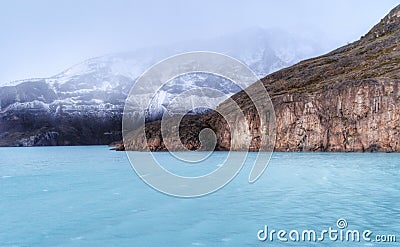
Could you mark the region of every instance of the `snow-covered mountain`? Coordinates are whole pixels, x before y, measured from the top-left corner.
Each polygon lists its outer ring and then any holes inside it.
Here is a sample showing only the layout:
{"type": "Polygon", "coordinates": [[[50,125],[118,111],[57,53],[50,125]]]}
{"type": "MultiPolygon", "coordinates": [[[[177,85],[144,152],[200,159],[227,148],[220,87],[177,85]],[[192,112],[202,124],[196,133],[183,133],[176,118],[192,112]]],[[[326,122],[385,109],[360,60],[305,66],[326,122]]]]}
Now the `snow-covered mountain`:
{"type": "MultiPolygon", "coordinates": [[[[175,54],[196,50],[219,52],[234,57],[250,67],[255,72],[257,76],[262,77],[281,68],[289,66],[303,59],[320,54],[324,51],[324,47],[318,46],[311,40],[297,38],[287,33],[276,30],[268,30],[256,28],[208,40],[185,42],[167,46],[142,49],[137,51],[107,55],[87,60],[49,78],[29,79],[0,84],[0,112],[2,119],[2,123],[6,122],[19,112],[29,112],[38,115],[46,113],[55,116],[65,114],[77,117],[88,114],[100,118],[117,116],[121,114],[126,97],[136,78],[142,74],[145,70],[159,61],[175,54]]],[[[203,74],[199,75],[182,76],[171,82],[158,93],[153,102],[149,113],[152,120],[163,113],[170,100],[184,91],[205,83],[210,87],[220,90],[222,89],[228,97],[241,89],[218,77],[203,74]]],[[[7,131],[4,126],[0,131],[7,131]]]]}

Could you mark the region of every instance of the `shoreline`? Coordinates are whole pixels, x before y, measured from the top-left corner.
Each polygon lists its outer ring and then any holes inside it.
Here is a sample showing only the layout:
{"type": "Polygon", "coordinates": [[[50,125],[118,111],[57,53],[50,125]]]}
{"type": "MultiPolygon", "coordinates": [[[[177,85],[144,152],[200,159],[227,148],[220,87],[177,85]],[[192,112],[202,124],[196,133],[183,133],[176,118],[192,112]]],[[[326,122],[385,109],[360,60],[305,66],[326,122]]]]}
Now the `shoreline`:
{"type": "MultiPolygon", "coordinates": [[[[127,150],[123,148],[123,146],[116,144],[117,145],[105,144],[94,144],[92,145],[53,145],[31,146],[0,146],[0,148],[37,148],[44,147],[48,148],[57,147],[72,147],[76,148],[83,147],[95,147],[99,146],[103,147],[107,147],[109,151],[124,151],[143,152],[155,152],[159,153],[176,152],[210,152],[211,150],[196,151],[196,150],[185,151],[179,150],[160,150],[154,151],[148,150],[150,151],[138,150],[127,150]]],[[[291,151],[279,150],[275,150],[271,153],[400,153],[400,152],[396,151],[379,151],[381,150],[375,151],[339,151],[338,150],[332,151],[309,151],[311,150],[303,151],[291,151]]],[[[260,151],[252,150],[213,150],[213,152],[242,152],[255,153],[260,151]]],[[[261,153],[269,153],[266,151],[261,151],[261,153]]]]}

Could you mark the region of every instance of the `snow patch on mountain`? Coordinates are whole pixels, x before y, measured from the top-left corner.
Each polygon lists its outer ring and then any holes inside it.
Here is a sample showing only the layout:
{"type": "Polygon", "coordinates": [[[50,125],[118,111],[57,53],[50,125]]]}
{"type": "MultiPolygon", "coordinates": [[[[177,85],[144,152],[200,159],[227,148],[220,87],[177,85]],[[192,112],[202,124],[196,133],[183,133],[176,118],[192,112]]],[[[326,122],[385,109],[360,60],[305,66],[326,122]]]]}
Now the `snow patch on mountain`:
{"type": "MultiPolygon", "coordinates": [[[[248,66],[261,78],[272,72],[291,65],[303,59],[317,55],[325,51],[323,47],[317,46],[315,41],[297,38],[287,33],[277,30],[268,30],[256,28],[213,39],[167,46],[143,49],[132,52],[112,54],[94,58],[85,61],[49,78],[39,79],[29,79],[11,82],[0,85],[0,110],[3,112],[7,110],[38,109],[55,112],[63,111],[71,113],[82,111],[92,111],[96,110],[105,112],[122,111],[127,94],[137,78],[147,69],[161,60],[173,55],[189,51],[200,50],[218,52],[234,57],[248,66]]],[[[166,111],[170,102],[178,95],[187,90],[200,87],[209,87],[221,91],[228,97],[242,89],[225,79],[211,75],[200,73],[182,75],[168,83],[158,92],[154,96],[149,109],[151,118],[155,118],[166,111]]],[[[221,102],[222,98],[209,96],[210,102],[212,106],[216,105],[221,102]]]]}

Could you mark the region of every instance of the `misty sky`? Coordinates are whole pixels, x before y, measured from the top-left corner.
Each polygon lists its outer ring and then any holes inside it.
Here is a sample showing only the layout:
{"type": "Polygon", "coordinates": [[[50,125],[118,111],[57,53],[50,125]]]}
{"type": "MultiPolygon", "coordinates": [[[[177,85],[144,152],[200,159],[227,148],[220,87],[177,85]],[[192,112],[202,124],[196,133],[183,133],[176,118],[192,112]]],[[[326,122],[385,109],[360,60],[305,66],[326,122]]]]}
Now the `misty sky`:
{"type": "Polygon", "coordinates": [[[91,0],[68,0],[62,1],[48,0],[0,1],[0,83],[27,78],[51,76],[77,63],[89,58],[109,53],[134,50],[142,47],[174,43],[179,41],[201,39],[214,37],[253,27],[278,28],[299,35],[307,35],[323,42],[330,42],[332,48],[355,40],[365,33],[395,6],[399,3],[394,0],[372,1],[368,0],[350,1],[343,0],[327,1],[316,0],[290,1],[235,1],[231,0],[215,1],[177,1],[173,0],[163,1],[131,1],[115,0],[111,1],[91,0]]]}

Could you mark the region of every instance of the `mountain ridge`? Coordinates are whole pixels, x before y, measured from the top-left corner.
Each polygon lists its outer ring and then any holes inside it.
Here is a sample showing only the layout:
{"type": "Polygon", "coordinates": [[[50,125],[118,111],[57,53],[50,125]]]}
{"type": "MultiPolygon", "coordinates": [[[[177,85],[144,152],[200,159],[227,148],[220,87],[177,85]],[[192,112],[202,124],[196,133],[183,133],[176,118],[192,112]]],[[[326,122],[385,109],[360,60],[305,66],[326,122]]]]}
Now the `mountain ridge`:
{"type": "MultiPolygon", "coordinates": [[[[160,60],[175,54],[191,50],[190,45],[177,47],[139,50],[135,52],[111,54],[86,60],[51,77],[47,78],[27,79],[13,82],[6,86],[0,86],[0,145],[22,146],[43,145],[72,145],[105,144],[121,138],[120,134],[121,126],[120,122],[126,97],[135,80],[146,69],[160,60]],[[43,139],[47,132],[58,133],[56,140],[43,139]],[[90,122],[98,122],[99,126],[95,126],[90,122]],[[57,124],[63,122],[63,127],[57,124]]],[[[208,41],[197,45],[198,48],[211,49],[229,54],[246,63],[256,71],[259,76],[263,76],[279,68],[290,65],[306,55],[317,51],[313,45],[303,40],[290,39],[291,45],[287,46],[287,54],[280,59],[273,49],[286,48],[276,41],[290,36],[284,34],[280,37],[269,37],[272,32],[267,32],[260,34],[256,30],[252,30],[242,37],[231,36],[219,38],[218,42],[208,41]],[[267,40],[276,40],[269,44],[267,40]],[[268,47],[273,43],[275,48],[268,47]],[[297,49],[304,46],[308,49],[297,49]]],[[[150,119],[157,119],[165,110],[165,106],[174,95],[201,82],[199,77],[195,80],[189,77],[181,77],[165,90],[166,97],[157,97],[162,101],[154,103],[154,110],[150,115],[150,119]]],[[[209,81],[218,89],[225,89],[228,96],[234,94],[239,90],[218,79],[221,83],[212,83],[218,78],[209,77],[209,81]]]]}
{"type": "MultiPolygon", "coordinates": [[[[369,151],[400,152],[400,92],[399,88],[400,76],[400,5],[393,9],[377,24],[359,40],[334,50],[324,55],[302,61],[292,66],[280,70],[260,79],[270,94],[275,110],[276,120],[276,137],[275,151],[369,151]]],[[[186,147],[199,148],[200,144],[197,135],[204,128],[212,128],[217,137],[216,150],[231,150],[229,127],[219,114],[209,113],[198,117],[197,121],[191,120],[183,121],[180,127],[183,131],[181,135],[185,137],[181,139],[186,147]],[[200,123],[196,126],[192,126],[195,121],[200,123]],[[197,129],[195,133],[189,129],[197,129]]],[[[251,102],[245,92],[241,91],[231,97],[240,106],[246,118],[251,136],[242,139],[251,138],[251,152],[262,149],[259,139],[262,133],[260,129],[260,117],[255,112],[251,102]]],[[[157,123],[151,123],[146,129],[147,142],[143,137],[124,139],[125,148],[129,150],[144,150],[147,144],[151,150],[162,151],[166,149],[157,123]]],[[[226,106],[227,102],[220,104],[221,109],[226,106]]]]}

